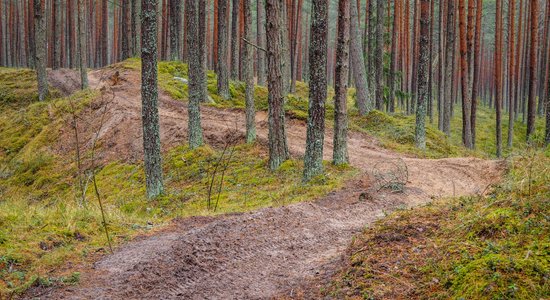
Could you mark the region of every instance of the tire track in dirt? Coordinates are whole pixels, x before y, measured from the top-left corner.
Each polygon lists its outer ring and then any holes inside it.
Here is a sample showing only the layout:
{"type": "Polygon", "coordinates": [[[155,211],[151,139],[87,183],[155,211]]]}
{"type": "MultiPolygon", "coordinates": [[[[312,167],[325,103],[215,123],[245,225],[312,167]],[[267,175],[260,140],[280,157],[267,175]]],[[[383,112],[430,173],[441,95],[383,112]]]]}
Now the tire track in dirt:
{"type": "MultiPolygon", "coordinates": [[[[337,261],[353,235],[357,233],[366,225],[384,216],[386,212],[402,207],[409,207],[428,202],[435,197],[469,195],[483,192],[488,185],[499,180],[502,170],[500,162],[469,158],[455,158],[431,160],[406,157],[379,147],[374,139],[363,134],[351,132],[349,138],[349,152],[351,164],[365,172],[364,176],[348,183],[346,187],[314,202],[300,203],[283,207],[267,208],[248,213],[213,218],[199,226],[178,226],[165,232],[126,244],[96,263],[93,271],[83,273],[80,286],[55,290],[44,297],[50,299],[267,299],[299,287],[304,283],[324,275],[327,266],[337,261]],[[409,181],[403,193],[371,192],[368,173],[375,163],[386,160],[402,158],[408,167],[409,181]]],[[[101,160],[108,161],[114,158],[132,160],[141,158],[141,106],[139,73],[121,69],[122,85],[113,88],[115,95],[108,112],[106,126],[100,134],[108,148],[101,160]]],[[[165,149],[186,142],[187,105],[161,94],[160,101],[161,138],[165,149]]],[[[224,110],[203,106],[201,110],[204,134],[208,143],[221,144],[229,131],[237,127],[244,135],[244,113],[236,110],[224,110]]],[[[287,120],[288,143],[294,156],[304,155],[306,124],[294,120],[287,120]]],[[[267,143],[266,114],[260,111],[257,116],[259,142],[267,143]]],[[[324,158],[330,159],[332,147],[332,131],[327,129],[324,158]]],[[[100,79],[102,73],[95,71],[90,74],[90,83],[99,87],[104,83],[100,79]]],[[[96,118],[99,110],[83,112],[82,118],[96,118]]]]}

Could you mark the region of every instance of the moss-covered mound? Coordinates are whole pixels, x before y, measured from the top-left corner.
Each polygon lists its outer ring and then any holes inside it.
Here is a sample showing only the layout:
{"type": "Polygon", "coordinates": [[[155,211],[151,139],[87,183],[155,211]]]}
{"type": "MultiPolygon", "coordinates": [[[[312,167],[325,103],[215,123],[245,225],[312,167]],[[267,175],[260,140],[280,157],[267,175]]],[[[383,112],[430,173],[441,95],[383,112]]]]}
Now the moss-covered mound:
{"type": "Polygon", "coordinates": [[[550,238],[549,234],[550,190],[550,157],[540,153],[529,152],[512,160],[511,170],[504,182],[486,197],[468,197],[430,205],[422,208],[396,213],[367,229],[353,241],[347,252],[346,265],[333,282],[323,293],[338,299],[395,299],[399,298],[416,299],[547,299],[550,295],[550,238]]]}
{"type": "MultiPolygon", "coordinates": [[[[84,163],[83,176],[79,175],[74,151],[60,153],[54,146],[58,142],[61,127],[72,124],[73,113],[88,112],[100,93],[88,90],[79,92],[67,98],[55,98],[42,102],[37,102],[34,71],[0,69],[0,195],[0,298],[4,299],[33,285],[68,284],[78,281],[78,274],[71,273],[66,266],[87,260],[96,253],[105,253],[108,249],[102,225],[101,213],[91,178],[90,155],[87,151],[80,154],[84,163]],[[79,178],[84,178],[85,200],[80,197],[79,178]]],[[[253,210],[261,207],[276,206],[318,198],[341,186],[355,171],[349,168],[336,168],[327,163],[327,173],[306,186],[301,183],[302,163],[296,160],[287,161],[277,172],[270,172],[267,167],[266,150],[258,145],[238,145],[227,150],[215,174],[215,170],[223,151],[206,147],[190,150],[185,146],[175,147],[163,155],[166,194],[154,200],[146,200],[144,176],[141,164],[113,161],[96,169],[98,190],[104,206],[109,230],[114,246],[137,235],[168,225],[173,218],[201,215],[210,215],[253,210]]],[[[183,68],[171,63],[166,66],[172,72],[186,72],[183,68]]],[[[76,141],[71,138],[62,142],[72,146],[76,141]]],[[[97,151],[101,152],[101,141],[97,151]]]]}

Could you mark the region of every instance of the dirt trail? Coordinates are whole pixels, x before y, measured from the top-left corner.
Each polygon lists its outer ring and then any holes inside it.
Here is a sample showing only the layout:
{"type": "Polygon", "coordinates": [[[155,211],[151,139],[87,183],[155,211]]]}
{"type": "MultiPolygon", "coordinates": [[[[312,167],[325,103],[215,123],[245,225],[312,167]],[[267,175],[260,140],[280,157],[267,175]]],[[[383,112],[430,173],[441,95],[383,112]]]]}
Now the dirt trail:
{"type": "MultiPolygon", "coordinates": [[[[354,234],[389,211],[399,208],[425,203],[436,197],[467,195],[481,193],[492,183],[498,181],[503,169],[499,162],[468,158],[457,158],[430,160],[405,157],[379,147],[373,138],[358,133],[350,133],[349,146],[351,164],[367,173],[378,162],[402,158],[408,168],[409,180],[403,193],[373,192],[367,175],[350,183],[343,189],[314,202],[296,204],[283,207],[262,209],[251,213],[217,217],[194,223],[188,221],[162,233],[128,243],[95,264],[94,270],[83,274],[80,285],[51,292],[46,298],[57,299],[264,299],[283,294],[292,297],[293,290],[318,277],[328,270],[327,266],[336,262],[354,234]],[[367,191],[368,197],[359,196],[367,191]]],[[[113,88],[116,96],[110,102],[105,125],[100,135],[108,149],[102,159],[107,161],[114,158],[132,160],[141,158],[141,102],[139,86],[139,73],[121,69],[122,84],[113,88]]],[[[165,148],[186,142],[187,106],[164,95],[160,95],[161,138],[165,148]]],[[[244,132],[244,114],[238,111],[201,107],[202,121],[206,142],[215,144],[223,142],[226,134],[236,126],[244,132]]],[[[288,143],[294,156],[303,155],[306,129],[304,123],[290,119],[287,123],[288,143]]],[[[267,136],[266,113],[257,113],[259,141],[265,143],[267,136]]],[[[99,88],[108,81],[103,71],[90,72],[90,84],[99,88]]],[[[332,146],[332,132],[328,129],[325,144],[325,159],[330,159],[332,146]]],[[[83,114],[83,118],[97,118],[101,109],[93,109],[83,114]]]]}

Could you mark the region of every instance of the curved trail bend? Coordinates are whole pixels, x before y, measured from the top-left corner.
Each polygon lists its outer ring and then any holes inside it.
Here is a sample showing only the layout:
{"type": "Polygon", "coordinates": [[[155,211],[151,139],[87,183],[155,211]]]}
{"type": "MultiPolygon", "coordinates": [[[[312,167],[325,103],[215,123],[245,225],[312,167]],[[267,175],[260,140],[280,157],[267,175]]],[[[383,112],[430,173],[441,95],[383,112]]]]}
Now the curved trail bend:
{"type": "MultiPolygon", "coordinates": [[[[432,198],[483,193],[487,186],[499,180],[502,169],[501,163],[473,158],[456,158],[429,160],[406,157],[379,147],[374,139],[362,134],[349,132],[349,153],[351,164],[367,174],[377,162],[400,158],[406,163],[410,176],[404,193],[373,192],[364,200],[360,195],[369,189],[368,175],[348,183],[346,187],[314,202],[300,203],[282,207],[261,209],[255,212],[210,218],[192,218],[178,222],[169,230],[128,243],[96,263],[93,270],[83,274],[80,285],[53,291],[45,298],[58,299],[267,299],[282,295],[291,296],[293,289],[323,275],[328,266],[337,261],[352,237],[366,225],[384,216],[386,212],[402,207],[408,207],[429,202],[432,198]]],[[[140,77],[136,71],[120,70],[123,80],[120,85],[113,87],[116,95],[109,104],[105,125],[100,135],[109,147],[101,159],[107,160],[113,157],[131,160],[141,158],[141,114],[140,77]]],[[[160,93],[161,140],[165,148],[186,142],[187,105],[160,93]]],[[[244,131],[244,114],[240,111],[219,109],[203,106],[201,110],[205,139],[214,144],[222,142],[226,133],[237,127],[244,131]]],[[[288,143],[293,155],[303,155],[306,129],[305,123],[294,120],[287,120],[288,143]]],[[[261,112],[257,114],[259,141],[265,143],[267,139],[266,114],[261,112]]],[[[90,85],[98,87],[104,84],[102,71],[94,71],[90,73],[90,85]]],[[[332,131],[327,128],[325,144],[325,159],[330,160],[332,152],[332,131]]],[[[97,118],[100,110],[90,111],[83,113],[83,118],[97,118]]]]}

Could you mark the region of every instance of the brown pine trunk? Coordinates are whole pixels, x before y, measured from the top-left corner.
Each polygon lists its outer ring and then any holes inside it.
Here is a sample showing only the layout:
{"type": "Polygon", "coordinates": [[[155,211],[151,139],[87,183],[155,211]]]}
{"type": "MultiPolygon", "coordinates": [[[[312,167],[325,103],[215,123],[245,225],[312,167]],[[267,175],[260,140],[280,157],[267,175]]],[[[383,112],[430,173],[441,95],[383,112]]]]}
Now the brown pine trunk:
{"type": "MultiPolygon", "coordinates": [[[[374,86],[368,86],[367,73],[366,75],[365,65],[362,46],[361,46],[359,37],[360,33],[360,29],[358,27],[358,9],[355,1],[351,1],[350,8],[350,52],[353,70],[354,81],[356,88],[356,104],[361,115],[366,115],[371,111],[373,106],[372,99],[369,95],[368,89],[372,89],[374,86]]],[[[311,63],[310,58],[307,62],[311,63]]]]}
{"type": "Polygon", "coordinates": [[[495,41],[495,72],[494,76],[495,80],[495,96],[496,118],[496,153],[497,157],[501,157],[502,153],[502,140],[501,117],[502,89],[502,21],[502,0],[496,0],[496,18],[495,41]]]}
{"type": "MultiPolygon", "coordinates": [[[[257,33],[256,42],[258,46],[265,49],[265,14],[265,9],[264,0],[257,0],[257,27],[256,31],[257,33]]],[[[257,84],[263,87],[266,83],[266,53],[261,50],[257,50],[257,84]]]]}
{"type": "Polygon", "coordinates": [[[472,96],[471,123],[472,141],[472,145],[475,149],[476,141],[476,120],[478,97],[478,91],[480,84],[479,80],[480,74],[480,62],[482,53],[480,50],[482,42],[481,33],[483,2],[483,0],[477,0],[477,5],[475,31],[475,37],[473,59],[473,73],[472,96]]]}
{"type": "Polygon", "coordinates": [[[429,85],[428,87],[429,79],[429,48],[431,36],[430,35],[430,25],[431,21],[430,16],[430,0],[420,0],[420,20],[419,45],[420,43],[418,66],[419,67],[418,74],[418,88],[416,116],[416,123],[415,138],[416,146],[420,149],[426,149],[426,130],[425,126],[426,106],[429,94],[429,85]]]}
{"type": "Polygon", "coordinates": [[[397,72],[397,56],[398,34],[400,16],[399,15],[400,2],[395,0],[394,9],[393,25],[392,34],[391,56],[390,61],[390,72],[388,81],[388,85],[390,90],[388,105],[388,112],[395,112],[395,75],[397,72]]]}
{"type": "Polygon", "coordinates": [[[80,74],[81,78],[81,89],[85,89],[88,88],[87,66],[87,54],[86,56],[87,49],[87,45],[85,31],[86,31],[85,20],[85,15],[86,7],[85,0],[78,0],[77,23],[77,28],[78,48],[79,54],[78,54],[80,74]]]}
{"type": "Polygon", "coordinates": [[[218,95],[225,99],[229,99],[230,97],[229,90],[228,65],[228,36],[227,31],[228,5],[227,0],[218,0],[218,34],[217,42],[218,40],[218,55],[217,67],[218,83],[217,81],[218,95]]]}
{"type": "Polygon", "coordinates": [[[282,63],[282,56],[283,52],[282,47],[282,37],[281,18],[283,18],[283,0],[266,0],[266,25],[267,45],[268,67],[268,123],[269,131],[268,135],[269,153],[269,165],[271,170],[275,170],[285,161],[290,157],[287,142],[285,126],[285,119],[284,104],[285,100],[284,91],[282,63]]]}
{"type": "Polygon", "coordinates": [[[53,7],[52,14],[52,26],[53,32],[52,36],[53,46],[53,54],[52,69],[59,69],[61,62],[61,38],[62,40],[61,33],[61,0],[53,0],[52,3],[53,7]]]}
{"type": "Polygon", "coordinates": [[[45,0],[34,0],[34,18],[36,49],[35,53],[36,57],[35,58],[38,87],[38,97],[39,101],[44,101],[48,95],[48,86],[46,70],[46,33],[45,0]]]}
{"type": "Polygon", "coordinates": [[[100,22],[95,25],[100,25],[101,23],[101,33],[99,41],[101,46],[101,52],[100,50],[101,56],[101,65],[104,66],[108,65],[108,26],[107,28],[109,16],[108,15],[108,5],[107,1],[102,1],[101,4],[101,16],[102,18],[100,22]]]}
{"type": "Polygon", "coordinates": [[[443,131],[444,116],[445,90],[445,86],[446,82],[444,81],[445,67],[445,43],[446,31],[445,33],[446,17],[447,16],[446,9],[447,5],[445,5],[444,1],[439,1],[439,45],[438,50],[439,62],[438,87],[439,91],[438,96],[438,129],[443,131]]]}
{"type": "Polygon", "coordinates": [[[236,81],[239,77],[239,54],[238,56],[239,50],[239,34],[238,30],[239,26],[239,14],[240,0],[232,0],[232,4],[231,39],[231,79],[236,81]]]}
{"type": "Polygon", "coordinates": [[[452,103],[453,99],[452,95],[454,70],[453,69],[454,64],[455,41],[455,0],[447,0],[447,22],[446,29],[447,27],[445,58],[445,74],[444,78],[445,86],[445,92],[443,104],[443,124],[442,128],[444,133],[448,136],[450,136],[450,124],[452,108],[452,103]]]}
{"type": "Polygon", "coordinates": [[[507,144],[508,148],[511,148],[513,144],[514,120],[515,100],[515,89],[514,89],[516,80],[515,79],[515,58],[514,49],[515,42],[514,38],[515,22],[515,0],[510,0],[509,4],[508,25],[509,23],[508,32],[509,39],[508,43],[508,47],[509,51],[508,55],[509,69],[508,88],[509,108],[508,106],[509,120],[508,133],[507,140],[507,144]]]}
{"type": "Polygon", "coordinates": [[[463,122],[462,135],[463,143],[467,148],[472,149],[471,123],[471,102],[469,90],[469,76],[468,53],[466,31],[466,11],[465,0],[459,0],[459,20],[460,42],[460,63],[461,67],[462,107],[462,124],[463,122]]]}
{"type": "Polygon", "coordinates": [[[122,0],[121,13],[121,37],[120,35],[121,41],[121,59],[124,60],[130,57],[130,28],[131,16],[130,5],[129,0],[122,0]]]}
{"type": "Polygon", "coordinates": [[[338,8],[338,27],[337,32],[338,34],[337,41],[335,75],[334,120],[333,151],[333,164],[338,165],[347,164],[349,160],[347,142],[348,120],[347,111],[347,97],[348,83],[349,61],[350,25],[350,2],[355,0],[340,0],[338,8]]]}
{"type": "Polygon", "coordinates": [[[537,90],[536,92],[537,78],[536,74],[537,68],[537,56],[538,44],[537,40],[538,36],[538,0],[531,0],[530,20],[531,26],[530,30],[531,34],[530,43],[529,68],[530,68],[529,81],[529,96],[528,101],[527,124],[527,141],[530,141],[532,134],[534,134],[535,130],[536,102],[537,90]]]}

